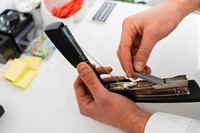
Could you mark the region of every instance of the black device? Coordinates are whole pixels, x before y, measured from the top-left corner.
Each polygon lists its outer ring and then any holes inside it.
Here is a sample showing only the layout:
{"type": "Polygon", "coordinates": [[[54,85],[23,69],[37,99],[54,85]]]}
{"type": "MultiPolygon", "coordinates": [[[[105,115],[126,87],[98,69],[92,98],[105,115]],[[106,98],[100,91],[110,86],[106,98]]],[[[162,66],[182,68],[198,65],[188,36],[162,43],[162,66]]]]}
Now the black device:
{"type": "Polygon", "coordinates": [[[185,76],[178,76],[171,78],[166,78],[165,81],[167,81],[166,84],[168,86],[172,85],[172,86],[166,89],[154,89],[157,87],[163,87],[163,85],[157,85],[146,81],[132,82],[129,79],[117,82],[116,81],[106,82],[103,81],[98,73],[88,59],[78,44],[68,28],[61,22],[55,22],[45,27],[45,32],[50,39],[57,48],[68,61],[76,68],[79,63],[82,62],[86,62],[92,69],[102,84],[106,88],[110,91],[115,92],[124,96],[136,102],[154,102],[158,103],[163,102],[161,103],[170,102],[200,102],[200,89],[198,85],[194,80],[190,80],[188,81],[185,76]],[[174,87],[173,88],[174,84],[178,83],[185,84],[182,86],[178,87],[174,87]],[[142,91],[138,90],[136,89],[142,85],[144,87],[142,91]],[[154,86],[152,87],[154,88],[149,89],[144,88],[148,85],[148,87],[146,88],[154,86]],[[127,84],[131,86],[126,87],[127,84]],[[137,87],[135,83],[139,85],[137,87]]]}
{"type": "Polygon", "coordinates": [[[33,19],[32,14],[28,13],[24,13],[16,11],[16,10],[11,9],[7,9],[1,13],[0,16],[0,34],[6,35],[6,36],[10,37],[10,39],[14,42],[17,49],[20,53],[23,53],[25,49],[26,49],[29,44],[30,41],[34,39],[35,38],[31,37],[30,33],[33,34],[35,34],[30,32],[36,27],[33,19]]]}
{"type": "Polygon", "coordinates": [[[20,53],[17,49],[14,42],[13,41],[10,37],[2,34],[0,34],[0,63],[3,63],[4,64],[10,59],[18,58],[20,55],[20,53]]]}

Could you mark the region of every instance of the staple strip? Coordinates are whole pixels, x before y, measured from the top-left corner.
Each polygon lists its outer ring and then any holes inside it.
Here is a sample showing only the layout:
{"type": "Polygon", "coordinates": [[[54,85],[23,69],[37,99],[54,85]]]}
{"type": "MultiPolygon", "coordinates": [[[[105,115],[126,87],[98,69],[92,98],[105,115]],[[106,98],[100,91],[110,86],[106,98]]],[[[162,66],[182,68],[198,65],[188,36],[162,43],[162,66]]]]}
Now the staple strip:
{"type": "Polygon", "coordinates": [[[116,4],[114,3],[108,2],[104,2],[103,4],[97,12],[93,18],[93,20],[104,22],[105,22],[110,14],[114,8],[116,4]]]}
{"type": "Polygon", "coordinates": [[[147,74],[143,72],[135,72],[134,70],[133,75],[135,76],[148,81],[152,83],[159,84],[164,84],[165,82],[165,80],[155,76],[147,74]]]}

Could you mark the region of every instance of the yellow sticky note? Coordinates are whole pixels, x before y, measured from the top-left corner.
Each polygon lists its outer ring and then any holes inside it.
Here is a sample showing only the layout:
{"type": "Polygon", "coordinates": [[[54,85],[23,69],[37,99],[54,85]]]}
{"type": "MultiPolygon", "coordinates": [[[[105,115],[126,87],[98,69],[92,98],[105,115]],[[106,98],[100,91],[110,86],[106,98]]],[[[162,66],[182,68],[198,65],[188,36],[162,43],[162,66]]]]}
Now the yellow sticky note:
{"type": "Polygon", "coordinates": [[[27,63],[29,68],[32,69],[37,70],[40,65],[42,61],[42,58],[33,56],[24,56],[20,59],[24,62],[27,63]]]}
{"type": "Polygon", "coordinates": [[[30,84],[36,75],[38,73],[34,70],[30,69],[28,69],[20,79],[14,82],[13,81],[13,85],[17,86],[18,87],[26,89],[30,84]]]}
{"type": "Polygon", "coordinates": [[[28,68],[28,65],[22,61],[18,59],[14,59],[12,63],[10,64],[9,65],[5,71],[4,70],[3,77],[4,77],[8,80],[12,82],[18,80],[25,72],[28,68]]]}

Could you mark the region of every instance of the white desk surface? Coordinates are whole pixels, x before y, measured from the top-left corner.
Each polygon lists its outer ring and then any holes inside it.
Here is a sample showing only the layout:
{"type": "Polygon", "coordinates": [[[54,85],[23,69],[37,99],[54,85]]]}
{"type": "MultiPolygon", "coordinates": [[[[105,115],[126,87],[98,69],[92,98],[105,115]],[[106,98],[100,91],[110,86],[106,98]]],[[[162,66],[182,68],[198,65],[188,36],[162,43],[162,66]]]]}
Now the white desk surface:
{"type": "MultiPolygon", "coordinates": [[[[76,71],[64,58],[57,50],[48,62],[44,60],[38,71],[38,74],[27,90],[23,90],[15,87],[6,81],[1,79],[0,82],[0,104],[4,106],[6,112],[0,120],[0,133],[78,133],[82,132],[87,133],[122,133],[123,131],[103,124],[80,115],[73,89],[73,83],[77,75],[76,71]]],[[[158,43],[151,56],[148,64],[152,67],[153,73],[155,75],[163,77],[174,76],[180,74],[186,74],[189,79],[195,79],[200,85],[200,15],[192,14],[187,17],[171,35],[158,43]]],[[[148,7],[141,5],[137,5],[117,2],[117,4],[113,11],[105,23],[103,23],[92,21],[92,18],[101,5],[103,1],[99,0],[93,7],[89,8],[87,16],[83,21],[76,23],[72,29],[73,34],[81,46],[82,46],[103,65],[113,66],[114,70],[113,75],[124,75],[117,58],[116,53],[120,39],[121,29],[121,23],[125,17],[148,8],[148,7]]],[[[158,111],[155,109],[148,109],[152,112],[158,111]]],[[[139,105],[147,109],[149,108],[144,105],[139,105]]],[[[2,69],[4,65],[0,64],[0,69],[2,69]]],[[[187,112],[183,112],[181,113],[187,116],[187,112]]]]}

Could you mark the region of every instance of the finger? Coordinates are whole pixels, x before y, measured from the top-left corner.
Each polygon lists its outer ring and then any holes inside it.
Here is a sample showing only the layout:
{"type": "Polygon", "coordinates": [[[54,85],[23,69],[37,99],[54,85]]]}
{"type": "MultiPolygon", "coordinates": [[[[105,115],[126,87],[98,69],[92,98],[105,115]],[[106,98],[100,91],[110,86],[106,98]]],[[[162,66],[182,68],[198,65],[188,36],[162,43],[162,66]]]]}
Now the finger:
{"type": "MultiPolygon", "coordinates": [[[[145,73],[150,74],[151,72],[151,68],[147,66],[145,66],[144,71],[145,73]]],[[[134,79],[136,79],[139,78],[134,75],[132,75],[133,80],[134,79]]]]}
{"type": "Polygon", "coordinates": [[[138,50],[141,43],[142,37],[139,33],[137,33],[134,40],[133,41],[132,48],[131,49],[131,53],[133,58],[133,62],[131,63],[135,64],[134,63],[135,56],[138,50]]]}
{"type": "Polygon", "coordinates": [[[92,64],[95,69],[96,69],[96,65],[94,64],[92,64]]]}
{"type": "Polygon", "coordinates": [[[94,68],[96,69],[99,74],[108,74],[112,72],[112,67],[107,67],[101,66],[96,68],[96,66],[97,65],[93,64],[94,68]]]}
{"type": "Polygon", "coordinates": [[[136,54],[134,62],[134,69],[139,72],[143,71],[146,65],[148,59],[154,46],[156,43],[156,41],[155,41],[151,38],[146,35],[144,35],[142,39],[141,45],[140,46],[136,54]]]}
{"type": "Polygon", "coordinates": [[[138,48],[133,46],[131,48],[131,54],[133,59],[133,61],[138,50],[138,48]]]}
{"type": "Polygon", "coordinates": [[[78,64],[77,68],[79,75],[81,79],[85,84],[91,93],[93,95],[94,99],[100,97],[106,93],[106,89],[103,86],[98,79],[89,65],[84,62],[82,62],[78,64]]]}
{"type": "Polygon", "coordinates": [[[105,82],[114,81],[117,79],[118,80],[123,80],[127,79],[123,76],[116,76],[112,77],[107,77],[103,79],[105,82]]]}
{"type": "Polygon", "coordinates": [[[144,71],[149,74],[151,73],[151,68],[147,66],[145,66],[144,71]]]}
{"type": "Polygon", "coordinates": [[[78,76],[74,84],[74,88],[76,97],[79,107],[81,106],[85,106],[84,105],[91,102],[92,101],[93,101],[92,97],[91,96],[89,92],[88,94],[88,90],[87,90],[85,85],[84,83],[79,76],[78,76]]]}
{"type": "Polygon", "coordinates": [[[139,48],[140,45],[142,40],[142,37],[138,32],[135,36],[135,38],[133,42],[133,47],[138,48],[139,48]]]}
{"type": "Polygon", "coordinates": [[[106,67],[102,66],[97,68],[96,69],[99,74],[108,74],[112,72],[112,67],[106,67]]]}
{"type": "Polygon", "coordinates": [[[127,77],[131,77],[133,70],[133,66],[132,62],[133,62],[132,56],[131,49],[133,43],[133,39],[134,39],[137,33],[137,30],[136,32],[134,25],[132,28],[130,25],[131,22],[127,19],[125,19],[125,21],[123,23],[122,33],[120,42],[117,54],[121,65],[123,69],[126,73],[127,77]]]}

